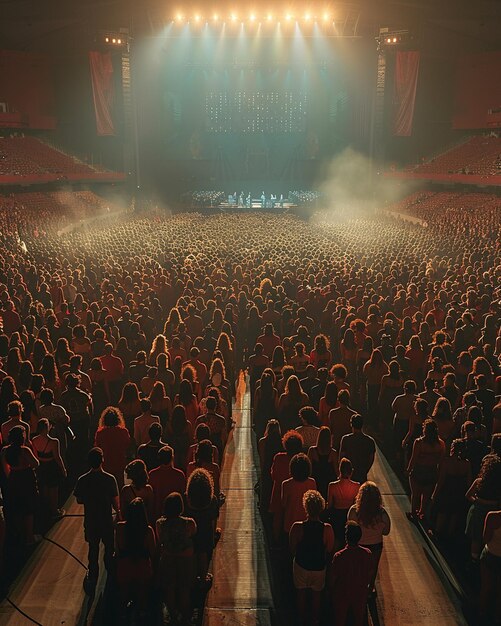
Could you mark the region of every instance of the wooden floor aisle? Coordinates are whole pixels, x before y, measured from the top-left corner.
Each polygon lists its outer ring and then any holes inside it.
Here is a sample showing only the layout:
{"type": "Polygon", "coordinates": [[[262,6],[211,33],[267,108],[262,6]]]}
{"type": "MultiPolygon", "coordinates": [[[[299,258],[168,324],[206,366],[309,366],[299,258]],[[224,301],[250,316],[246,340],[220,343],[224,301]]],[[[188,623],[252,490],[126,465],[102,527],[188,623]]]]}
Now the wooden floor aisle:
{"type": "MultiPolygon", "coordinates": [[[[39,623],[43,626],[54,626],[58,625],[75,626],[91,622],[94,607],[92,599],[85,595],[82,584],[86,573],[87,555],[87,545],[84,540],[83,529],[83,509],[72,496],[66,504],[67,516],[57,522],[38,546],[23,569],[22,573],[11,587],[7,598],[0,603],[0,626],[27,626],[39,623]]],[[[98,594],[104,585],[105,574],[101,563],[99,583],[97,587],[98,594]]]]}
{"type": "Polygon", "coordinates": [[[243,374],[239,380],[233,417],[236,423],[227,444],[221,478],[221,488],[226,494],[226,503],[221,512],[219,524],[222,530],[222,537],[215,551],[212,566],[214,582],[207,599],[203,626],[238,626],[248,625],[265,626],[270,623],[270,610],[273,606],[269,572],[266,558],[264,533],[254,490],[257,479],[256,465],[253,456],[250,399],[243,374]]]}
{"type": "Polygon", "coordinates": [[[466,624],[457,596],[449,583],[421,533],[406,517],[406,512],[410,510],[409,499],[400,482],[382,454],[378,451],[375,463],[368,477],[380,487],[383,497],[383,503],[391,519],[392,527],[389,536],[385,538],[377,584],[377,611],[380,624],[386,626],[465,626],[466,624]]]}

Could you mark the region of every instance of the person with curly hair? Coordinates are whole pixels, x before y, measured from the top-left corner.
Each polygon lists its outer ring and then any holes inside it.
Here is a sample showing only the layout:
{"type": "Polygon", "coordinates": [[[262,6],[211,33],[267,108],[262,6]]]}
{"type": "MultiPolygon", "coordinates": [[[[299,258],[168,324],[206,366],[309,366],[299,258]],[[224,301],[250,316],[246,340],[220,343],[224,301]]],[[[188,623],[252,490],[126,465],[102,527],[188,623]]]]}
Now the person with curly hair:
{"type": "Polygon", "coordinates": [[[360,545],[369,549],[372,553],[373,563],[369,587],[371,592],[375,593],[374,585],[383,548],[383,537],[390,533],[391,523],[388,514],[383,506],[381,492],[375,483],[371,481],[366,481],[360,488],[356,497],[354,505],[349,509],[347,519],[349,521],[354,521],[358,523],[362,531],[362,536],[360,540],[360,545]]]}
{"type": "Polygon", "coordinates": [[[293,577],[297,595],[298,611],[301,618],[305,624],[310,617],[309,623],[316,626],[319,622],[321,595],[325,585],[326,573],[326,563],[334,548],[334,535],[331,524],[322,522],[320,518],[325,508],[325,500],[317,490],[307,490],[302,497],[302,504],[306,516],[306,520],[293,522],[289,534],[289,546],[293,558],[293,577]],[[308,605],[308,591],[311,598],[310,608],[308,605]]]}
{"type": "Polygon", "coordinates": [[[124,471],[127,464],[127,458],[131,443],[131,439],[128,431],[125,425],[124,419],[120,409],[113,407],[108,407],[102,412],[99,423],[98,429],[95,435],[94,445],[102,449],[104,456],[103,466],[105,471],[113,475],[120,489],[124,485],[124,471]]]}

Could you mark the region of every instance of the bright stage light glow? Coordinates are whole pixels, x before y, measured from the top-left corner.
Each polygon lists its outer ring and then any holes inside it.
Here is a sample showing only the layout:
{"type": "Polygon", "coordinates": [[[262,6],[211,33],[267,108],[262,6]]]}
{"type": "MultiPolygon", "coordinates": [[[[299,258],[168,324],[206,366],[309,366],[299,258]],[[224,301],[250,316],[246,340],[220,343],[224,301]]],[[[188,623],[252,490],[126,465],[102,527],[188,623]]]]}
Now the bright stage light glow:
{"type": "Polygon", "coordinates": [[[256,16],[253,12],[250,16],[250,21],[253,22],[256,20],[256,16]]]}
{"type": "Polygon", "coordinates": [[[329,15],[328,13],[324,13],[323,16],[323,21],[326,22],[328,21],[330,16],[329,15]]]}
{"type": "Polygon", "coordinates": [[[106,43],[109,43],[109,37],[106,37],[105,40],[106,43]]]}
{"type": "Polygon", "coordinates": [[[289,13],[287,13],[286,16],[286,21],[291,21],[292,17],[293,16],[289,13]]]}
{"type": "Polygon", "coordinates": [[[304,17],[305,21],[309,21],[311,19],[311,15],[310,13],[306,13],[304,17]]]}
{"type": "Polygon", "coordinates": [[[176,20],[177,22],[181,22],[183,19],[183,15],[179,13],[176,16],[176,20]]]}
{"type": "Polygon", "coordinates": [[[231,20],[232,22],[236,22],[238,18],[238,16],[234,13],[232,13],[231,16],[231,20]]]}
{"type": "Polygon", "coordinates": [[[213,21],[216,22],[219,20],[219,16],[216,14],[214,14],[213,17],[213,21]]]}
{"type": "Polygon", "coordinates": [[[202,17],[198,14],[196,14],[194,18],[196,23],[200,22],[201,18],[202,17]]]}
{"type": "Polygon", "coordinates": [[[270,22],[273,20],[273,16],[272,14],[268,14],[267,17],[267,21],[270,22]]]}
{"type": "Polygon", "coordinates": [[[393,39],[393,43],[396,43],[397,42],[397,38],[395,36],[393,39]]]}

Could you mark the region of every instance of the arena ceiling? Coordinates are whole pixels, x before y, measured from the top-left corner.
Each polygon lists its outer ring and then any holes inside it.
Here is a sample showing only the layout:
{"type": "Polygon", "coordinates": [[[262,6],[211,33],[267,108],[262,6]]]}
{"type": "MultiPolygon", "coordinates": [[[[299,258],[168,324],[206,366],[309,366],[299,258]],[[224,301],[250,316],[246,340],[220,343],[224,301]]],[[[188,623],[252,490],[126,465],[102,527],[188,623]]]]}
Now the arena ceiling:
{"type": "Polygon", "coordinates": [[[435,30],[450,31],[485,42],[490,48],[501,46],[501,3],[497,0],[374,0],[360,0],[356,2],[340,2],[310,1],[305,4],[283,0],[276,2],[251,1],[239,0],[232,4],[226,1],[204,0],[194,2],[150,0],[0,0],[0,39],[2,48],[42,50],[62,46],[67,42],[75,47],[77,41],[86,47],[99,30],[133,26],[136,35],[154,34],[172,19],[176,11],[229,12],[236,7],[240,10],[285,11],[290,8],[299,12],[305,8],[318,6],[320,11],[328,6],[340,21],[358,15],[361,33],[372,34],[381,26],[396,28],[423,29],[430,25],[435,30]],[[81,34],[75,41],[75,33],[81,34]]]}

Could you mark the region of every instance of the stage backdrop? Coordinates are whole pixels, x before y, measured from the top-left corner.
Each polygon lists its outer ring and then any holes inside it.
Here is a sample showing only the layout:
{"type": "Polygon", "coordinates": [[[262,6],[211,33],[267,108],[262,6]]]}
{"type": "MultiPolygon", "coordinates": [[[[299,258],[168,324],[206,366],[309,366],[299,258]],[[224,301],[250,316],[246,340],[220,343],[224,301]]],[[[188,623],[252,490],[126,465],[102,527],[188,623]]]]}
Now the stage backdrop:
{"type": "Polygon", "coordinates": [[[139,128],[144,172],[158,172],[158,179],[171,187],[203,188],[207,185],[224,185],[239,181],[257,182],[281,182],[286,190],[292,185],[311,185],[331,158],[348,146],[363,151],[368,142],[370,123],[370,73],[372,69],[365,50],[359,49],[358,42],[336,42],[321,35],[312,38],[275,36],[258,38],[255,32],[234,38],[215,33],[208,26],[203,37],[190,36],[187,28],[180,37],[167,38],[161,50],[144,49],[143,57],[135,56],[136,91],[139,101],[139,128]]]}
{"type": "Polygon", "coordinates": [[[53,80],[49,56],[37,53],[0,50],[0,124],[5,127],[36,129],[54,129],[56,125],[56,119],[54,113],[55,106],[53,80]]]}
{"type": "Polygon", "coordinates": [[[89,56],[96,123],[97,134],[100,136],[111,136],[115,134],[113,118],[114,90],[113,73],[113,66],[110,52],[103,53],[96,51],[90,51],[89,56]]]}
{"type": "Polygon", "coordinates": [[[478,129],[501,128],[501,52],[482,53],[472,54],[460,58],[457,66],[455,108],[453,123],[453,129],[478,129]]]}
{"type": "Polygon", "coordinates": [[[412,131],[420,58],[420,51],[398,51],[396,57],[395,71],[394,90],[393,125],[393,133],[397,136],[411,136],[412,131]]]}

